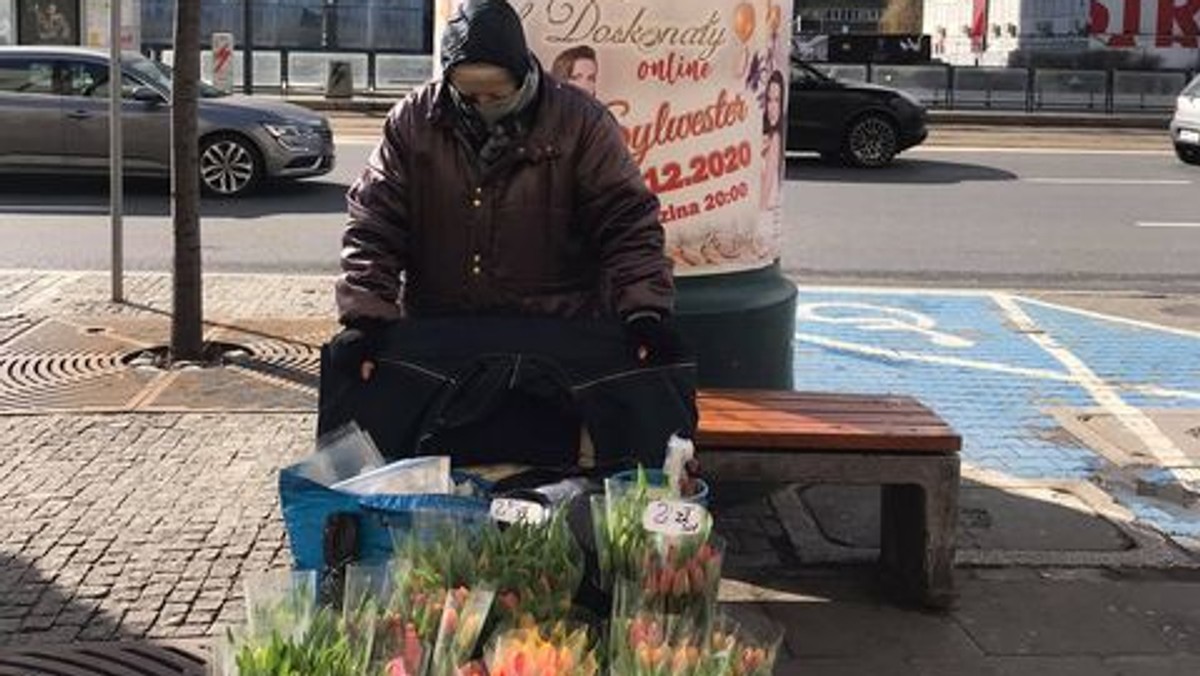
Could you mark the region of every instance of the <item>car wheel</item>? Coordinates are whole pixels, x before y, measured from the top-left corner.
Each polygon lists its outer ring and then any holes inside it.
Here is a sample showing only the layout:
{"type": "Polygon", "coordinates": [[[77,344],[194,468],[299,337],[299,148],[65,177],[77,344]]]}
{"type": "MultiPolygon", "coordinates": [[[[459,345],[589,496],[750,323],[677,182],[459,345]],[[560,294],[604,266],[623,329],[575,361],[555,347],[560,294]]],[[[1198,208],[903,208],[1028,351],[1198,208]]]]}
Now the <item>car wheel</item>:
{"type": "Polygon", "coordinates": [[[1193,165],[1200,165],[1200,146],[1195,146],[1176,144],[1175,150],[1178,157],[1182,162],[1193,165]]]}
{"type": "Polygon", "coordinates": [[[856,166],[865,167],[879,167],[891,162],[897,151],[898,144],[896,126],[888,119],[880,115],[868,114],[854,121],[847,130],[843,143],[843,156],[846,161],[856,166]]]}
{"type": "Polygon", "coordinates": [[[199,164],[201,184],[206,193],[217,196],[227,197],[242,196],[252,191],[263,180],[264,164],[257,148],[249,141],[243,137],[231,134],[220,134],[205,138],[201,143],[199,164]]]}

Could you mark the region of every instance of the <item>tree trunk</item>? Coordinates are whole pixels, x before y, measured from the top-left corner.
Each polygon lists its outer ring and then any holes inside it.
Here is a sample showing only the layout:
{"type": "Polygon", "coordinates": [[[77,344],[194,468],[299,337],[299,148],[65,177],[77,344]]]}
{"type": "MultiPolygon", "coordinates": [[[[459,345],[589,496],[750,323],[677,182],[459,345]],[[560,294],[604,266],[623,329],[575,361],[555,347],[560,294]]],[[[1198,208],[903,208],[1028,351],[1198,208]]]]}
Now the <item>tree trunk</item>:
{"type": "Polygon", "coordinates": [[[174,66],[171,108],[172,113],[172,212],[174,235],[173,281],[173,309],[170,353],[172,361],[198,361],[202,358],[203,346],[202,274],[199,206],[200,192],[197,110],[200,55],[200,0],[177,0],[174,45],[174,66]]]}

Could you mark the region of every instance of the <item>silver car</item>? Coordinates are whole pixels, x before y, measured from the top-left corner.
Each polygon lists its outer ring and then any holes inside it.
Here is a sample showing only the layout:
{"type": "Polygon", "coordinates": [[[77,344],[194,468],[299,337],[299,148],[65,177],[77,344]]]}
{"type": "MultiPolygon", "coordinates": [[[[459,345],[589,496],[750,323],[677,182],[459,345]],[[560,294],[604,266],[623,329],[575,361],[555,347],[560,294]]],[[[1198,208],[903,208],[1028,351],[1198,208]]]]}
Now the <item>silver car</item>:
{"type": "Polygon", "coordinates": [[[1196,76],[1181,93],[1177,100],[1175,114],[1170,124],[1170,132],[1178,158],[1187,164],[1200,165],[1200,76],[1196,76]]]}
{"type": "MultiPolygon", "coordinates": [[[[108,173],[109,138],[108,134],[109,58],[105,51],[67,47],[0,47],[0,173],[108,173]]],[[[203,188],[212,195],[233,196],[246,194],[267,178],[298,178],[326,174],[334,167],[334,144],[328,120],[315,112],[286,102],[224,94],[202,83],[199,107],[200,160],[199,170],[203,188]]],[[[170,69],[135,53],[123,55],[122,114],[124,141],[124,166],[131,175],[165,175],[170,173],[170,69]]]]}

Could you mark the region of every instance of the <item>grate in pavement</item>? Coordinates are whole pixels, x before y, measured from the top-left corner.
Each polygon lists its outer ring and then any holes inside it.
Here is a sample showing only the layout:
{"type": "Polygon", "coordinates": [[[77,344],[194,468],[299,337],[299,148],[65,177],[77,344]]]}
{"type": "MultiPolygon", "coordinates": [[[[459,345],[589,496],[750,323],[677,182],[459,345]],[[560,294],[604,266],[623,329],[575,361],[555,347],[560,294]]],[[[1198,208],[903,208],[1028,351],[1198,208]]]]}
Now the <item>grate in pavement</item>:
{"type": "Polygon", "coordinates": [[[120,319],[55,318],[43,320],[0,345],[0,412],[67,411],[119,411],[239,409],[282,410],[308,409],[314,407],[319,373],[319,346],[330,333],[331,321],[313,319],[251,322],[208,327],[205,339],[244,345],[247,353],[221,368],[175,371],[127,365],[122,359],[130,353],[163,342],[170,333],[166,318],[120,319]],[[239,397],[228,397],[230,392],[245,394],[239,397]]]}
{"type": "Polygon", "coordinates": [[[0,652],[0,676],[201,676],[206,673],[206,658],[199,649],[181,645],[134,643],[111,643],[107,644],[79,644],[38,648],[32,647],[10,652],[0,652]]]}

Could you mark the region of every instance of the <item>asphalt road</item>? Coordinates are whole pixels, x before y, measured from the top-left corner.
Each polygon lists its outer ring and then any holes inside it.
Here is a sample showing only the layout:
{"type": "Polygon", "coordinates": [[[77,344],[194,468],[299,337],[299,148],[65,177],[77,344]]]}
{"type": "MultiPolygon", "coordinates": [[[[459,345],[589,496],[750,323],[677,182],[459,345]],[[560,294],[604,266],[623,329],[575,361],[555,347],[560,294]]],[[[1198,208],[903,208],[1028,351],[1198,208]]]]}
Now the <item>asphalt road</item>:
{"type": "MultiPolygon", "coordinates": [[[[943,283],[956,286],[1193,291],[1200,289],[1200,169],[1182,165],[1168,152],[958,148],[924,148],[904,154],[892,167],[872,172],[827,166],[812,158],[794,158],[788,166],[785,267],[806,281],[848,283],[943,283]]],[[[338,170],[320,179],[273,185],[256,197],[235,201],[208,200],[204,204],[203,241],[206,269],[214,271],[335,272],[344,212],[344,191],[370,151],[370,143],[351,141],[340,144],[338,170]]],[[[106,181],[2,177],[0,185],[0,268],[106,269],[109,263],[106,181]]],[[[166,181],[131,181],[127,195],[126,266],[130,269],[167,270],[171,254],[171,226],[166,181]]]]}

